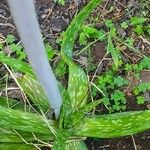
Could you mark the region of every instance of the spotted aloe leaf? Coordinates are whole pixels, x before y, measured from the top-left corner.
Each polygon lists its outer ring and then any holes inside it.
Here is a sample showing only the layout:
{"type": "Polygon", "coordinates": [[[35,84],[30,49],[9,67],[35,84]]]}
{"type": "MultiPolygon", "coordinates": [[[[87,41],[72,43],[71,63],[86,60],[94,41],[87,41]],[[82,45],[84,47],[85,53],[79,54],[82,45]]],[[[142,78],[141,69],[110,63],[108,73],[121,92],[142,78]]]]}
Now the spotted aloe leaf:
{"type": "Polygon", "coordinates": [[[0,150],[36,150],[36,148],[34,146],[25,144],[13,144],[5,143],[1,143],[0,146],[0,150]]]}
{"type": "Polygon", "coordinates": [[[3,53],[0,53],[0,62],[4,63],[15,69],[24,73],[26,74],[21,78],[18,79],[19,82],[22,88],[27,95],[40,109],[41,110],[45,112],[49,109],[49,106],[47,98],[46,98],[44,93],[38,81],[36,80],[32,70],[30,66],[26,63],[16,59],[14,59],[4,55],[3,53]]]}
{"type": "Polygon", "coordinates": [[[87,18],[88,16],[101,1],[102,0],[92,0],[92,1],[88,3],[88,5],[81,10],[79,14],[75,17],[66,31],[64,35],[64,38],[62,43],[61,52],[62,59],[68,64],[69,68],[69,77],[68,90],[68,94],[69,94],[72,106],[72,109],[77,109],[78,107],[82,107],[86,102],[86,95],[88,91],[88,80],[86,75],[83,70],[75,65],[72,59],[72,52],[74,43],[77,37],[79,31],[84,22],[87,18]]]}
{"type": "Polygon", "coordinates": [[[118,113],[114,114],[97,116],[93,118],[87,118],[89,117],[84,118],[80,124],[78,129],[75,134],[79,136],[91,137],[104,138],[120,137],[123,136],[130,135],[146,130],[150,128],[150,111],[148,110],[146,111],[140,111],[128,112],[118,113]]]}
{"type": "Polygon", "coordinates": [[[70,140],[66,140],[69,139],[70,136],[72,132],[73,131],[69,130],[68,131],[63,129],[57,134],[53,147],[53,150],[71,150],[69,149],[74,150],[87,150],[87,148],[85,144],[82,140],[76,139],[78,140],[72,140],[74,141],[70,140]]]}
{"type": "Polygon", "coordinates": [[[35,114],[27,112],[19,111],[20,110],[15,110],[1,106],[0,107],[0,126],[5,128],[9,128],[12,129],[12,128],[17,130],[31,132],[41,134],[48,134],[48,135],[53,137],[53,134],[51,133],[55,133],[52,131],[56,131],[56,126],[54,121],[48,121],[42,118],[44,117],[40,116],[39,116],[35,114]]]}
{"type": "Polygon", "coordinates": [[[68,91],[70,98],[72,102],[72,104],[71,102],[72,108],[78,108],[82,107],[86,103],[88,88],[87,76],[85,74],[82,69],[73,64],[72,64],[70,68],[69,69],[69,78],[68,91]]]}
{"type": "Polygon", "coordinates": [[[42,134],[38,135],[40,134],[34,134],[34,135],[30,132],[24,132],[16,130],[5,128],[0,128],[0,143],[8,143],[6,144],[15,143],[24,143],[24,141],[29,142],[35,142],[38,140],[36,139],[45,140],[53,140],[53,138],[48,135],[42,134]],[[37,139],[34,138],[36,137],[37,139]]]}
{"type": "Polygon", "coordinates": [[[79,31],[84,22],[92,11],[96,8],[99,3],[100,5],[101,0],[91,0],[88,4],[88,5],[83,8],[77,16],[75,16],[75,17],[67,29],[64,35],[64,38],[62,44],[61,50],[61,54],[64,60],[67,64],[72,64],[72,53],[73,47],[75,40],[77,37],[79,31]]]}
{"type": "Polygon", "coordinates": [[[86,145],[83,141],[73,141],[75,142],[70,142],[66,143],[65,150],[71,150],[69,149],[74,150],[88,150],[87,146],[86,145]]]}
{"type": "Polygon", "coordinates": [[[41,86],[37,80],[26,74],[27,75],[22,76],[24,77],[18,78],[19,83],[23,90],[26,94],[32,101],[34,104],[32,105],[37,107],[44,112],[48,112],[46,111],[50,108],[48,100],[44,93],[44,92],[41,86]]]}
{"type": "Polygon", "coordinates": [[[53,150],[64,150],[65,148],[65,144],[67,140],[67,138],[68,140],[71,134],[70,130],[66,130],[62,128],[61,128],[58,133],[54,142],[53,146],[53,150]]]}
{"type": "Polygon", "coordinates": [[[33,77],[34,77],[33,71],[32,70],[30,66],[26,63],[16,59],[8,57],[9,56],[6,56],[2,53],[0,53],[0,62],[4,63],[16,70],[29,75],[33,77]]]}
{"type": "MultiPolygon", "coordinates": [[[[63,150],[88,150],[87,146],[86,145],[83,141],[78,140],[76,141],[72,141],[74,142],[68,141],[67,140],[64,144],[63,142],[63,150]]],[[[62,150],[62,146],[58,145],[58,148],[56,144],[54,148],[53,146],[53,150],[62,150]]]]}
{"type": "Polygon", "coordinates": [[[76,124],[80,123],[84,117],[85,117],[87,113],[93,109],[103,101],[101,100],[97,100],[92,102],[88,104],[87,104],[81,108],[77,111],[73,113],[70,117],[69,122],[67,127],[72,127],[76,124]]]}

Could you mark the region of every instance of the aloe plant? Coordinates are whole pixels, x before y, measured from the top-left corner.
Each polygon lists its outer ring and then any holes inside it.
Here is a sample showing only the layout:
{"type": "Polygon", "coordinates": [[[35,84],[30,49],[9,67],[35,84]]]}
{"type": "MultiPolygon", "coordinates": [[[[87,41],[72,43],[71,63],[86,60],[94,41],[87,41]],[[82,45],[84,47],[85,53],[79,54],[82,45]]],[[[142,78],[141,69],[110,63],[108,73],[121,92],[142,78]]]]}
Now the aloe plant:
{"type": "MultiPolygon", "coordinates": [[[[0,149],[9,149],[11,148],[23,150],[27,149],[35,149],[44,145],[50,147],[55,150],[68,150],[72,149],[83,150],[88,150],[84,142],[85,137],[107,138],[118,137],[134,134],[145,130],[150,128],[150,110],[128,112],[111,114],[107,115],[101,115],[89,117],[85,114],[101,103],[101,100],[97,100],[93,102],[87,102],[88,94],[88,80],[86,75],[83,69],[78,66],[73,62],[72,55],[73,46],[81,26],[92,10],[94,10],[98,4],[100,4],[101,0],[91,0],[87,6],[75,17],[66,31],[64,37],[61,49],[61,55],[64,62],[68,65],[69,69],[69,79],[67,88],[63,87],[62,83],[58,83],[61,94],[63,100],[63,104],[61,108],[60,116],[58,120],[48,119],[47,113],[50,108],[46,95],[39,82],[35,76],[29,64],[6,56],[2,53],[0,53],[0,62],[4,63],[14,69],[14,71],[19,71],[23,73],[23,77],[16,78],[18,81],[22,89],[33,104],[27,104],[25,107],[23,104],[11,99],[10,100],[4,97],[0,97],[0,136],[4,138],[0,138],[0,149]],[[10,104],[8,108],[8,101],[10,101],[10,104]]],[[[48,81],[47,81],[50,85],[52,84],[48,81]]]]}

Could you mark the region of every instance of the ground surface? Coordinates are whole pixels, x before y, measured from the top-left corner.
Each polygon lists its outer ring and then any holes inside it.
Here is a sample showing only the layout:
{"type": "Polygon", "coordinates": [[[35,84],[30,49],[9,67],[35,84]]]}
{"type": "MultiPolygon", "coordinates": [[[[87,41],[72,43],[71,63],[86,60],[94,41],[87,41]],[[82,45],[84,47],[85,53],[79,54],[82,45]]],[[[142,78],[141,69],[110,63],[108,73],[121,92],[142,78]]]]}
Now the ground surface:
{"type": "MultiPolygon", "coordinates": [[[[41,29],[43,34],[46,41],[50,42],[50,43],[54,48],[59,49],[59,45],[55,42],[56,38],[60,35],[60,32],[65,31],[65,30],[69,24],[69,23],[72,19],[72,18],[77,12],[81,8],[87,3],[86,1],[82,1],[81,5],[80,3],[78,10],[76,7],[73,3],[69,3],[64,6],[57,5],[52,2],[49,0],[37,0],[36,5],[36,9],[37,11],[41,29]]],[[[87,147],[88,145],[89,150],[149,150],[150,148],[150,131],[147,131],[133,136],[123,137],[125,138],[111,139],[96,139],[88,138],[86,141],[87,147]]],[[[95,13],[99,13],[99,20],[101,20],[97,22],[97,27],[101,27],[102,26],[100,21],[104,19],[105,18],[114,18],[118,21],[122,16],[124,20],[129,15],[133,15],[132,13],[138,14],[138,2],[133,0],[117,0],[115,1],[104,1],[103,5],[99,6],[100,7],[95,10],[95,13]],[[134,7],[137,11],[135,11],[131,9],[133,12],[126,14],[125,12],[125,8],[131,8],[129,7],[134,7]],[[113,12],[109,13],[108,9],[112,5],[113,5],[117,8],[113,12]]],[[[1,0],[0,5],[0,32],[4,37],[8,35],[8,34],[12,34],[18,37],[15,26],[14,25],[12,19],[10,15],[10,12],[5,0],[1,0]]],[[[98,65],[98,61],[104,57],[104,52],[105,46],[103,43],[99,42],[95,44],[95,47],[93,51],[94,62],[98,65]]],[[[146,105],[139,106],[135,105],[133,101],[131,100],[128,105],[128,109],[131,110],[138,110],[145,109],[149,106],[148,102],[146,105]]],[[[150,46],[146,43],[142,43],[142,39],[140,44],[140,41],[138,47],[144,48],[146,55],[150,54],[150,46]]],[[[19,98],[19,94],[18,93],[17,97],[15,92],[10,94],[13,96],[18,98],[19,98]]],[[[136,55],[132,54],[134,58],[132,58],[136,60],[136,55]]],[[[149,75],[145,75],[143,78],[145,79],[149,75]]],[[[94,13],[93,16],[95,15],[94,13]]],[[[127,33],[130,34],[132,33],[127,33]]]]}

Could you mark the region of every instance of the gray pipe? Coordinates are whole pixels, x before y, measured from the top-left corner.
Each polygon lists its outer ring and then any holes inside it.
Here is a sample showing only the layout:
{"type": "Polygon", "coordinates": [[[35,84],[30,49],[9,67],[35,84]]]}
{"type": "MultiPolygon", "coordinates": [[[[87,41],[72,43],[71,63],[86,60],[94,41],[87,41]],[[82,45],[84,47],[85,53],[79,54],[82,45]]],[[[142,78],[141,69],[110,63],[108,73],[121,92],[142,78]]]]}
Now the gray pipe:
{"type": "Polygon", "coordinates": [[[47,58],[43,42],[42,37],[37,19],[35,11],[34,2],[33,0],[8,0],[8,3],[10,7],[18,32],[20,36],[26,52],[30,63],[45,93],[53,109],[54,109],[56,118],[58,118],[60,113],[60,108],[62,104],[62,101],[60,93],[58,87],[56,79],[50,66],[47,58]]]}

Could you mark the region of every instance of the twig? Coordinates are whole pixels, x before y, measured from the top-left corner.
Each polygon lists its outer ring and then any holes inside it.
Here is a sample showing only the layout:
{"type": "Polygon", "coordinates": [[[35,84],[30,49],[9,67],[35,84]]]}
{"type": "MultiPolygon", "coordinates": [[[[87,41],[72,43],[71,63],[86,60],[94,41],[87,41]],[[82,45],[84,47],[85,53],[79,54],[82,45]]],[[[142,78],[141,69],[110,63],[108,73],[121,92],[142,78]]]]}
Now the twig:
{"type": "Polygon", "coordinates": [[[125,8],[127,7],[125,6],[117,0],[115,0],[118,4],[125,8]]]}
{"type": "Polygon", "coordinates": [[[46,146],[52,148],[50,147],[54,146],[41,140],[37,138],[35,134],[33,133],[32,133],[35,139],[36,140],[41,143],[45,145],[46,146]]]}
{"type": "Polygon", "coordinates": [[[50,130],[53,134],[56,138],[57,133],[53,127],[52,128],[48,121],[44,113],[41,111],[42,115],[42,118],[45,123],[46,123],[50,130]]]}
{"type": "Polygon", "coordinates": [[[143,40],[143,42],[149,44],[150,46],[150,42],[146,39],[141,36],[139,38],[143,40]]]}
{"type": "Polygon", "coordinates": [[[133,136],[131,135],[134,146],[134,149],[137,150],[137,147],[133,136]]]}
{"type": "Polygon", "coordinates": [[[18,133],[15,129],[14,129],[13,130],[21,139],[24,143],[28,145],[33,145],[29,143],[18,133]]]}
{"type": "Polygon", "coordinates": [[[94,41],[90,43],[85,47],[81,50],[80,51],[80,52],[75,55],[78,56],[82,53],[88,49],[86,48],[88,48],[94,44],[102,38],[106,36],[108,34],[105,34],[103,35],[94,41]]]}
{"type": "Polygon", "coordinates": [[[6,41],[5,37],[0,33],[0,44],[7,42],[6,41]]]}
{"type": "MultiPolygon", "coordinates": [[[[8,96],[8,92],[9,91],[5,90],[5,93],[7,101],[7,106],[9,109],[9,101],[8,96]]],[[[8,86],[8,73],[6,76],[6,87],[5,87],[7,90],[8,86]]]]}
{"type": "Polygon", "coordinates": [[[8,87],[3,90],[1,91],[5,91],[16,90],[20,90],[20,88],[16,87],[12,87],[8,88],[8,87]]]}
{"type": "Polygon", "coordinates": [[[135,52],[143,56],[144,57],[146,57],[146,55],[145,55],[139,51],[140,50],[133,47],[127,43],[123,42],[120,38],[116,37],[114,37],[117,41],[128,47],[128,48],[134,52],[135,52]]]}
{"type": "Polygon", "coordinates": [[[45,19],[43,23],[45,23],[51,14],[54,6],[51,7],[53,8],[49,8],[48,14],[45,19]]]}
{"type": "Polygon", "coordinates": [[[104,96],[106,96],[103,91],[92,82],[91,81],[91,85],[92,85],[104,96]]]}
{"type": "Polygon", "coordinates": [[[109,145],[105,145],[98,147],[101,149],[106,148],[111,146],[109,145]]]}
{"type": "Polygon", "coordinates": [[[8,20],[8,18],[7,18],[1,14],[0,13],[0,18],[2,18],[8,20]]]}
{"type": "Polygon", "coordinates": [[[98,70],[101,64],[105,58],[109,53],[106,53],[104,57],[102,58],[104,59],[101,59],[97,67],[95,72],[94,73],[93,77],[92,77],[91,81],[92,83],[95,78],[98,70]]]}
{"type": "Polygon", "coordinates": [[[11,25],[13,24],[7,23],[0,23],[0,26],[5,26],[10,27],[14,29],[15,29],[15,26],[11,25]]]}

